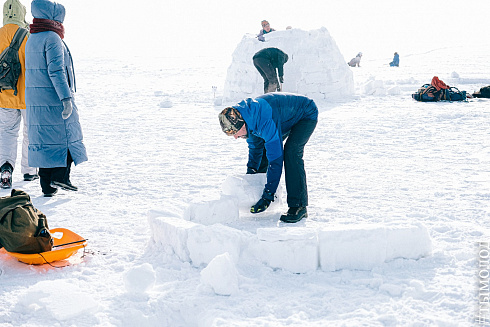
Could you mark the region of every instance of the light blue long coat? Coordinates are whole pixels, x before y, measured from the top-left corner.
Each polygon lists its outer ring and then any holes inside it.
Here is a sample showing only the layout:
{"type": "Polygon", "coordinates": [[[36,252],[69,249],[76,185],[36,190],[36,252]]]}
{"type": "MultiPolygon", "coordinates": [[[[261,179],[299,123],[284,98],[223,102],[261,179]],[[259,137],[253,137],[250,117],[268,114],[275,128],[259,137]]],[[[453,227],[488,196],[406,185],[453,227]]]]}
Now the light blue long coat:
{"type": "MultiPolygon", "coordinates": [[[[83,137],[78,112],[73,100],[75,85],[74,70],[71,56],[68,49],[57,33],[52,31],[46,31],[38,33],[31,34],[26,44],[26,101],[29,147],[28,156],[29,166],[43,168],[66,167],[68,150],[69,150],[75,165],[88,160],[85,147],[83,143],[83,137]],[[62,100],[72,98],[73,112],[68,119],[63,120],[62,115],[63,109],[62,100]]],[[[31,11],[34,18],[54,20],[62,23],[65,16],[65,8],[60,4],[46,0],[34,0],[31,4],[31,11]]]]}

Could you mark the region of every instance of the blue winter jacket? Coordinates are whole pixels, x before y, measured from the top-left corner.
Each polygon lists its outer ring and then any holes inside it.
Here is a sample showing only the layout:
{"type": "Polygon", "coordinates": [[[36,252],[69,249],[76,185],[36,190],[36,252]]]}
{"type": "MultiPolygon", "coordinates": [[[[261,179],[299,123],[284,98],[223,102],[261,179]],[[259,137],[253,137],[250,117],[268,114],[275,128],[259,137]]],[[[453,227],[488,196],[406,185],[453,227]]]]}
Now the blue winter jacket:
{"type": "Polygon", "coordinates": [[[394,66],[398,67],[399,65],[399,55],[397,54],[395,54],[392,62],[390,62],[390,66],[394,67],[394,66]]]}
{"type": "MultiPolygon", "coordinates": [[[[82,142],[83,138],[78,112],[73,100],[73,95],[75,87],[75,82],[73,64],[69,50],[58,34],[52,31],[46,31],[38,33],[31,34],[26,44],[26,101],[29,147],[28,158],[30,166],[43,168],[66,167],[68,149],[76,165],[87,160],[86,149],[82,142]],[[69,119],[63,120],[62,116],[63,106],[61,102],[65,99],[71,99],[73,106],[73,111],[69,119]]],[[[60,4],[46,0],[34,0],[31,4],[31,11],[34,18],[54,20],[62,23],[65,15],[65,8],[60,4]]]]}
{"type": "Polygon", "coordinates": [[[283,140],[289,133],[292,127],[301,120],[318,120],[318,110],[314,101],[304,96],[290,93],[280,92],[282,93],[269,93],[253,99],[249,97],[233,107],[237,109],[241,114],[246,123],[248,135],[249,158],[247,167],[258,169],[262,157],[264,146],[269,164],[267,172],[267,181],[265,188],[268,192],[275,193],[277,189],[282,173],[283,159],[283,140]]]}

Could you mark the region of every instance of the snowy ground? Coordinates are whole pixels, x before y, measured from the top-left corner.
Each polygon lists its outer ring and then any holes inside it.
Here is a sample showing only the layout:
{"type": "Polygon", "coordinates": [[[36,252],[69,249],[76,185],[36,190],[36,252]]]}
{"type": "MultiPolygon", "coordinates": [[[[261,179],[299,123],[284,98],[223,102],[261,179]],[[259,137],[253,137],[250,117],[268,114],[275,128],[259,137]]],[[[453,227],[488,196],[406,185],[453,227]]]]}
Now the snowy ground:
{"type": "MultiPolygon", "coordinates": [[[[353,69],[357,97],[347,102],[320,103],[320,121],[305,151],[310,201],[309,218],[296,225],[323,228],[369,224],[424,223],[434,244],[432,255],[418,260],[395,259],[370,270],[317,271],[299,274],[265,266],[236,264],[239,289],[231,296],[218,296],[201,282],[202,267],[195,267],[151,242],[148,214],[151,209],[167,212],[169,216],[180,217],[191,201],[216,199],[227,176],[245,172],[247,142],[226,137],[220,130],[217,115],[223,107],[214,105],[213,86],[217,86],[216,96],[220,95],[230,57],[216,58],[201,57],[187,58],[161,57],[125,59],[75,57],[78,87],[77,100],[90,161],[73,169],[72,180],[81,190],[75,193],[62,191],[53,198],[43,198],[38,182],[23,182],[19,170],[14,171],[14,187],[23,189],[31,195],[34,205],[47,215],[50,226],[68,228],[89,239],[85,256],[72,258],[72,265],[59,269],[46,266],[27,266],[0,252],[0,326],[377,326],[472,326],[478,309],[478,242],[489,242],[490,187],[490,100],[474,99],[464,103],[416,103],[409,95],[435,75],[449,84],[470,92],[490,83],[489,46],[476,45],[472,47],[454,47],[401,55],[401,68],[388,68],[391,58],[371,59],[365,54],[360,67],[353,69]],[[401,94],[380,96],[366,95],[364,85],[372,79],[383,82],[384,90],[398,85],[401,94]]],[[[279,212],[268,212],[232,225],[243,230],[278,226],[279,212]]],[[[0,196],[9,194],[3,189],[0,196]]]]}

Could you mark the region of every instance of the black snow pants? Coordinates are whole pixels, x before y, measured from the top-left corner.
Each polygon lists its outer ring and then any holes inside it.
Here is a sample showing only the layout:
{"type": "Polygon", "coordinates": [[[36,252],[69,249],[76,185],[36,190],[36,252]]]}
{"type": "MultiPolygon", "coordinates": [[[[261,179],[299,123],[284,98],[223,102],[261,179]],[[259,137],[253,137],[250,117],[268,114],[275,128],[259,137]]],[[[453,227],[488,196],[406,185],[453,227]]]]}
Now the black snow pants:
{"type": "Polygon", "coordinates": [[[43,193],[53,193],[54,188],[50,186],[51,182],[54,181],[65,183],[70,182],[70,178],[71,164],[74,163],[70,153],[68,150],[67,163],[67,167],[43,168],[39,168],[38,175],[39,173],[41,187],[43,193]]]}
{"type": "Polygon", "coordinates": [[[279,84],[278,82],[276,68],[271,64],[270,60],[263,58],[254,58],[253,61],[254,65],[264,80],[264,93],[274,92],[278,90],[279,84]]]}
{"type": "Polygon", "coordinates": [[[292,127],[284,145],[284,160],[285,178],[287,194],[287,202],[289,207],[306,207],[308,204],[307,183],[303,157],[305,146],[313,132],[317,124],[317,120],[301,120],[292,127]]]}

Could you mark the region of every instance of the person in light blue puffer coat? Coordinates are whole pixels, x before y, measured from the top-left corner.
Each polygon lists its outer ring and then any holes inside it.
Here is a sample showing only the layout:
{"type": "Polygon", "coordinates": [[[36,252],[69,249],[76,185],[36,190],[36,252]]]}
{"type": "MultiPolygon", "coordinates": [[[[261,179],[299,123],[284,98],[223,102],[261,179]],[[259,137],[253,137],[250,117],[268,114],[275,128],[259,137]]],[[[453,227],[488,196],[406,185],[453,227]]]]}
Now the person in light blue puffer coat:
{"type": "Polygon", "coordinates": [[[57,187],[69,190],[76,191],[77,187],[72,185],[70,179],[70,169],[72,161],[76,165],[88,160],[85,147],[77,108],[74,103],[75,81],[74,69],[71,55],[66,45],[62,40],[64,36],[64,28],[62,24],[65,16],[65,9],[61,4],[47,0],[34,0],[31,4],[31,12],[34,19],[30,27],[31,35],[26,45],[26,99],[29,147],[29,166],[38,167],[42,190],[45,196],[53,196],[57,191],[57,187]]]}

